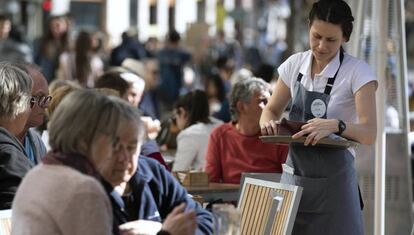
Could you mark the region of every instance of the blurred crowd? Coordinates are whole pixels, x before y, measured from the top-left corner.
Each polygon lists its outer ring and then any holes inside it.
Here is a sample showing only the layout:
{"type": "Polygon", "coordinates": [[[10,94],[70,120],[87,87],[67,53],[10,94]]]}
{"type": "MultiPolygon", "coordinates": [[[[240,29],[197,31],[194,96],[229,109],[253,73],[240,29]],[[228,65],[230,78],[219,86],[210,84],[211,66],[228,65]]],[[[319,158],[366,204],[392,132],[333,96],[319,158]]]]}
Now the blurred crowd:
{"type": "Polygon", "coordinates": [[[263,144],[260,139],[260,115],[269,98],[276,75],[274,61],[271,65],[262,52],[253,46],[245,48],[243,44],[219,31],[216,36],[203,38],[201,42],[189,41],[172,28],[163,40],[152,38],[140,43],[136,27],[123,32],[121,43],[111,48],[107,44],[108,40],[102,32],[73,31],[73,22],[68,16],[50,16],[41,36],[30,43],[6,15],[0,15],[0,104],[0,209],[13,208],[13,227],[16,235],[25,233],[24,228],[38,230],[42,235],[45,226],[36,227],[33,219],[31,211],[48,211],[37,215],[36,220],[51,214],[57,227],[73,234],[104,234],[112,229],[113,234],[135,234],[132,229],[143,226],[135,220],[149,220],[163,222],[155,227],[173,234],[212,234],[212,215],[191,198],[170,171],[203,171],[208,174],[210,182],[239,184],[243,172],[280,173],[287,156],[288,146],[263,144]],[[63,217],[55,210],[62,201],[68,205],[75,203],[63,217]],[[113,224],[106,222],[102,228],[97,223],[108,220],[108,211],[112,206],[113,224]],[[89,210],[95,214],[88,218],[76,216],[89,210]],[[90,182],[84,175],[95,177],[101,184],[90,182]],[[82,226],[66,226],[74,221],[79,222],[82,226]],[[24,204],[37,198],[42,199],[37,203],[24,204]],[[67,169],[74,169],[84,176],[79,176],[67,169]],[[91,197],[95,200],[97,208],[90,203],[91,197]],[[64,192],[60,190],[61,185],[66,185],[64,192]],[[166,155],[173,155],[170,162],[166,155]],[[89,186],[78,189],[83,184],[89,186]]]}
{"type": "Polygon", "coordinates": [[[146,42],[139,42],[137,28],[131,28],[123,33],[120,45],[110,48],[108,44],[108,40],[102,32],[91,32],[85,31],[73,32],[73,20],[66,16],[53,16],[48,19],[41,37],[35,39],[31,42],[25,40],[23,32],[19,32],[19,27],[12,25],[10,18],[3,14],[0,18],[0,61],[19,62],[32,62],[38,65],[45,76],[49,84],[58,80],[68,80],[73,81],[86,88],[94,88],[98,79],[106,72],[116,67],[125,68],[142,78],[145,82],[144,89],[139,100],[139,107],[148,115],[155,119],[165,120],[170,117],[173,105],[179,96],[196,89],[206,90],[208,96],[211,114],[225,122],[230,121],[230,115],[228,109],[228,95],[234,82],[242,77],[251,76],[261,77],[268,82],[272,82],[275,66],[274,61],[280,61],[282,49],[276,48],[277,57],[271,61],[262,58],[274,58],[268,55],[273,49],[267,48],[258,49],[253,46],[245,48],[235,39],[229,39],[223,31],[219,31],[216,36],[205,38],[198,49],[184,44],[181,35],[172,29],[163,42],[151,36],[146,42]],[[133,64],[132,68],[128,67],[128,63],[133,64]]]}

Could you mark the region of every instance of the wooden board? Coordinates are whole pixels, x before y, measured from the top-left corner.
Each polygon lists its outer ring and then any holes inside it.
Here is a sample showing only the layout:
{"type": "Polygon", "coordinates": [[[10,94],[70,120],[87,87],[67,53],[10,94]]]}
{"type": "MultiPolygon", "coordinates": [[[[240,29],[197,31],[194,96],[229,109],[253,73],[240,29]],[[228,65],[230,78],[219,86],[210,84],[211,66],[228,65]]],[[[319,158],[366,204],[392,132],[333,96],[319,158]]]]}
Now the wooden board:
{"type": "MultiPolygon", "coordinates": [[[[346,139],[338,136],[334,137],[326,137],[318,141],[318,143],[314,146],[329,147],[356,147],[360,144],[358,142],[352,141],[346,139]]],[[[282,144],[299,143],[304,143],[306,138],[307,137],[301,137],[298,139],[294,139],[293,140],[291,136],[260,136],[259,138],[265,143],[273,143],[277,144],[278,143],[282,144]]]]}

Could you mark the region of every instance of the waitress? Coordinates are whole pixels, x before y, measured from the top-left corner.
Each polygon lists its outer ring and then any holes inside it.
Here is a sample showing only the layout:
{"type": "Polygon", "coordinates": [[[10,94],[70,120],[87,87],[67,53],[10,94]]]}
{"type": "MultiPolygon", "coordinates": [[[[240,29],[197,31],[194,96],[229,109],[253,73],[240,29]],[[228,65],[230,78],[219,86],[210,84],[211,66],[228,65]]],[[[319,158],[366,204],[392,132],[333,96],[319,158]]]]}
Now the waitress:
{"type": "Polygon", "coordinates": [[[362,144],[374,144],[376,136],[376,110],[375,93],[377,86],[377,82],[373,72],[365,62],[349,55],[343,50],[342,45],[348,41],[352,31],[354,19],[350,7],[342,0],[321,0],[313,4],[309,17],[309,32],[310,50],[292,55],[278,68],[279,77],[269,102],[264,109],[260,121],[262,135],[275,135],[275,120],[279,120],[288,103],[292,98],[292,105],[289,115],[290,120],[307,122],[298,133],[294,134],[292,138],[306,137],[304,144],[291,144],[289,153],[282,179],[283,183],[294,184],[303,187],[303,192],[292,234],[363,234],[363,224],[357,179],[354,166],[355,149],[351,148],[329,148],[317,146],[319,140],[329,135],[334,134],[356,141],[362,144]]]}

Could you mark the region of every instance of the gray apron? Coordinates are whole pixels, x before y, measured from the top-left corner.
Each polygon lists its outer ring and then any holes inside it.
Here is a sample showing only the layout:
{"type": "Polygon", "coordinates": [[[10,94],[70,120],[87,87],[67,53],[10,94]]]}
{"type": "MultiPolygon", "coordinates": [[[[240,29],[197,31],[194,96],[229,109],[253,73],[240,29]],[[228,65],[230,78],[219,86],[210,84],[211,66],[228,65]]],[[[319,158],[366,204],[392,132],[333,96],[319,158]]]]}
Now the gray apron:
{"type": "MultiPolygon", "coordinates": [[[[355,235],[363,234],[363,225],[357,179],[354,166],[354,158],[350,152],[345,148],[337,148],[306,146],[302,144],[291,144],[288,157],[286,164],[293,169],[294,175],[287,172],[283,172],[281,182],[296,185],[303,187],[303,192],[293,230],[292,234],[305,235],[307,234],[316,235],[332,234],[355,235]]],[[[329,78],[324,93],[307,91],[300,82],[303,75],[299,73],[297,80],[295,84],[291,110],[289,114],[289,119],[297,121],[306,121],[315,117],[326,118],[327,108],[330,97],[330,92],[338,72],[338,70],[333,78],[329,78]]],[[[340,57],[340,68],[344,56],[341,50],[340,57]]]]}

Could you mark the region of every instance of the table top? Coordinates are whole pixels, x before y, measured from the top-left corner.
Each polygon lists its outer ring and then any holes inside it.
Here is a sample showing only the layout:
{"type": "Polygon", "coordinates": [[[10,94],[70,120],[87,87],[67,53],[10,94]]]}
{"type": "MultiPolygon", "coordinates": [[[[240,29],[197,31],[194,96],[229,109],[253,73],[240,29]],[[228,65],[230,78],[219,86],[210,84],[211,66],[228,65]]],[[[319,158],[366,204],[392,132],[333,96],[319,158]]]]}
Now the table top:
{"type": "Polygon", "coordinates": [[[210,193],[218,192],[237,191],[239,190],[240,186],[239,184],[230,184],[218,183],[210,182],[208,186],[185,186],[185,187],[189,193],[200,192],[212,192],[210,193]]]}
{"type": "Polygon", "coordinates": [[[214,183],[210,182],[208,186],[199,187],[189,186],[184,186],[187,190],[189,194],[202,196],[201,197],[207,202],[214,201],[220,199],[224,201],[237,201],[239,197],[239,193],[240,185],[238,184],[234,184],[214,183]]]}

